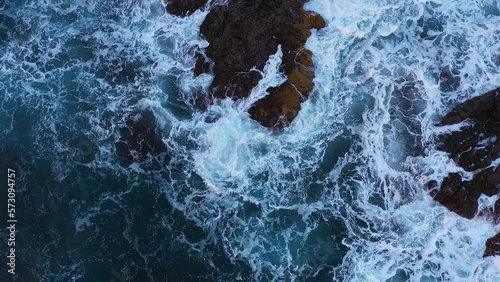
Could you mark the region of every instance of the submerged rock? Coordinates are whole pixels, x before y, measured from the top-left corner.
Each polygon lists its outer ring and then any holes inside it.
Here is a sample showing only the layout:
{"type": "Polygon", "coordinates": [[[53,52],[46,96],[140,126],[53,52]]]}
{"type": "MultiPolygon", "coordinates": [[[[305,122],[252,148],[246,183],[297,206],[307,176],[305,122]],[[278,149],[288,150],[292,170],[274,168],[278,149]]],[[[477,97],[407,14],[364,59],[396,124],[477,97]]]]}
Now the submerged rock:
{"type": "Polygon", "coordinates": [[[280,67],[287,79],[282,85],[267,89],[269,95],[256,102],[249,110],[250,116],[264,126],[279,130],[291,123],[299,112],[301,102],[307,99],[314,86],[313,81],[314,75],[312,59],[312,53],[304,47],[312,28],[319,29],[325,26],[325,22],[319,15],[306,11],[302,7],[307,0],[257,0],[253,1],[239,0],[232,0],[226,5],[218,5],[212,8],[200,28],[200,33],[210,43],[205,51],[206,57],[199,53],[194,71],[196,75],[207,72],[213,72],[214,79],[210,88],[215,98],[222,98],[229,97],[236,100],[247,97],[262,77],[261,73],[270,55],[275,54],[280,44],[283,54],[282,61],[280,67]]]}
{"type": "MultiPolygon", "coordinates": [[[[167,151],[167,147],[162,141],[161,136],[158,132],[157,124],[153,112],[145,110],[139,113],[134,113],[126,118],[126,121],[124,126],[120,128],[120,138],[115,144],[116,153],[124,165],[129,165],[135,162],[141,162],[147,160],[149,156],[155,157],[167,151]]],[[[154,165],[156,168],[159,164],[155,163],[154,165]]]]}
{"type": "MultiPolygon", "coordinates": [[[[448,125],[457,124],[462,122],[466,123],[461,130],[442,135],[438,137],[439,144],[438,148],[449,153],[451,158],[466,171],[474,174],[471,180],[465,180],[459,173],[452,173],[444,179],[439,190],[432,189],[431,193],[436,200],[452,211],[462,216],[470,219],[478,214],[478,200],[481,195],[492,196],[500,194],[500,165],[496,162],[500,157],[500,87],[479,97],[471,99],[462,104],[457,106],[441,120],[440,125],[448,125]]],[[[488,212],[496,224],[500,219],[500,200],[497,200],[493,209],[488,212]]],[[[491,242],[491,238],[486,245],[490,248],[495,245],[497,252],[492,252],[487,249],[484,255],[500,254],[500,247],[491,242]]],[[[500,238],[498,233],[494,241],[498,242],[500,238]]],[[[435,183],[431,183],[430,187],[435,189],[435,183]]]]}

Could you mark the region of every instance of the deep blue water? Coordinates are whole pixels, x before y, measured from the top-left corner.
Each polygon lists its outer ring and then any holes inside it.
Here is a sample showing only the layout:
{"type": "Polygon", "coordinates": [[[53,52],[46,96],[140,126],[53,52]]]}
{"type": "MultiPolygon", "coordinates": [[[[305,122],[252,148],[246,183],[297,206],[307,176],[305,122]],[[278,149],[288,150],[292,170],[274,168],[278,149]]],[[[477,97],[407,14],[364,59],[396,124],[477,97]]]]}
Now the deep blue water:
{"type": "MultiPolygon", "coordinates": [[[[167,15],[160,1],[67,1],[4,1],[0,3],[0,178],[6,184],[6,168],[17,170],[17,281],[473,281],[498,281],[500,270],[498,258],[483,259],[484,241],[499,229],[487,222],[464,220],[435,204],[425,192],[424,183],[431,179],[441,180],[451,168],[447,156],[434,149],[435,121],[455,104],[498,86],[500,67],[500,4],[496,1],[425,1],[357,0],[353,1],[315,0],[306,7],[322,14],[328,27],[314,32],[306,47],[313,51],[316,69],[315,91],[292,126],[283,132],[273,133],[250,120],[246,111],[251,101],[220,101],[203,110],[196,106],[197,97],[209,85],[211,75],[193,76],[193,48],[207,45],[197,31],[207,12],[200,12],[183,19],[167,15]],[[156,152],[126,159],[116,145],[131,126],[131,119],[155,131],[156,152]]],[[[264,72],[265,78],[250,97],[258,97],[266,87],[279,84],[279,53],[272,57],[264,72]]],[[[6,206],[6,190],[2,186],[2,228],[6,206]]],[[[2,251],[0,277],[14,278],[7,274],[2,251]]],[[[0,232],[2,250],[8,234],[0,232]]]]}

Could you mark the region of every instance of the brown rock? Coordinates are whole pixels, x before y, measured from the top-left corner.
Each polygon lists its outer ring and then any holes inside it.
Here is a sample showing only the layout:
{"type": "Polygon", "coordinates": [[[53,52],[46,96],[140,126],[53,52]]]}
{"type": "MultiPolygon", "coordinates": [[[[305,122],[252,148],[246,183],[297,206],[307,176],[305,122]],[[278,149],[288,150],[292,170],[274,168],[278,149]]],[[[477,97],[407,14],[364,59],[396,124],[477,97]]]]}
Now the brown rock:
{"type": "MultiPolygon", "coordinates": [[[[205,50],[206,57],[198,53],[194,71],[195,75],[213,71],[214,79],[210,88],[214,98],[221,98],[230,97],[235,100],[247,97],[262,77],[259,71],[262,71],[270,55],[275,54],[280,44],[283,53],[281,69],[287,77],[287,81],[278,87],[267,89],[269,95],[256,102],[249,110],[250,116],[264,126],[279,130],[290,124],[299,112],[300,108],[300,103],[307,99],[314,86],[313,82],[314,76],[312,53],[304,47],[312,28],[323,28],[326,24],[321,16],[304,10],[302,6],[307,0],[232,0],[226,5],[214,6],[200,27],[200,32],[210,44],[205,50]]],[[[182,16],[187,15],[206,4],[207,0],[167,0],[167,10],[171,13],[182,16]]]]}
{"type": "Polygon", "coordinates": [[[463,182],[461,177],[458,173],[453,173],[444,179],[440,190],[433,195],[434,199],[452,211],[466,218],[470,219],[474,217],[477,212],[478,205],[477,201],[480,195],[480,192],[469,189],[469,182],[463,182]]]}
{"type": "Polygon", "coordinates": [[[320,29],[326,26],[326,24],[324,20],[320,15],[316,14],[306,11],[302,8],[299,9],[299,10],[301,18],[301,23],[295,25],[296,28],[301,31],[304,36],[306,38],[310,36],[310,29],[320,29]]]}
{"type": "Polygon", "coordinates": [[[297,63],[298,63],[305,67],[309,67],[309,68],[313,67],[312,53],[311,51],[306,49],[302,49],[297,55],[295,58],[296,62],[297,63]]]}
{"type": "Polygon", "coordinates": [[[275,130],[280,130],[289,125],[296,116],[300,108],[301,99],[300,98],[300,94],[293,85],[288,81],[278,87],[268,89],[270,94],[256,102],[249,111],[250,117],[263,125],[263,126],[272,128],[275,130]]]}
{"type": "Polygon", "coordinates": [[[485,121],[490,118],[494,119],[499,122],[500,118],[499,114],[500,108],[500,87],[483,95],[469,100],[459,105],[454,108],[446,115],[442,119],[440,123],[442,125],[449,125],[458,123],[465,120],[469,118],[476,121],[485,121]]]}
{"type": "Polygon", "coordinates": [[[445,125],[449,125],[461,122],[467,120],[472,126],[461,128],[463,130],[442,135],[438,137],[439,144],[438,148],[449,153],[451,158],[459,165],[467,171],[475,172],[473,180],[466,185],[468,190],[473,190],[477,193],[482,193],[491,196],[499,192],[498,186],[500,183],[500,168],[489,167],[495,159],[500,159],[500,88],[483,95],[469,100],[457,106],[441,120],[440,124],[445,125]]]}
{"type": "Polygon", "coordinates": [[[210,65],[203,56],[199,55],[194,74],[204,73],[209,65],[215,77],[210,88],[215,98],[230,97],[234,99],[246,98],[262,77],[257,70],[262,71],[270,55],[276,53],[279,44],[283,53],[281,68],[288,80],[278,87],[267,89],[269,95],[258,101],[249,110],[250,116],[264,126],[278,130],[290,124],[300,109],[300,103],[306,99],[314,86],[313,81],[314,75],[312,59],[312,53],[304,48],[305,43],[310,34],[310,28],[320,28],[325,26],[325,22],[320,16],[310,12],[306,12],[302,7],[306,0],[259,0],[253,1],[233,0],[226,6],[217,6],[212,9],[201,26],[201,33],[210,44],[204,52],[213,63],[210,65]]]}
{"type": "Polygon", "coordinates": [[[500,165],[496,169],[492,168],[488,168],[481,171],[475,174],[471,182],[470,189],[479,192],[488,196],[493,196],[500,192],[499,186],[500,182],[500,165]]]}
{"type": "MultiPolygon", "coordinates": [[[[453,173],[444,179],[440,190],[436,192],[431,192],[435,199],[449,209],[466,218],[472,218],[478,213],[478,205],[477,201],[481,195],[492,196],[500,193],[500,166],[492,167],[491,164],[500,157],[500,87],[483,95],[469,100],[457,106],[441,120],[440,125],[450,125],[465,121],[469,122],[470,126],[464,128],[460,131],[450,133],[438,137],[439,144],[438,148],[449,153],[451,158],[466,171],[473,172],[475,177],[470,181],[465,181],[459,174],[453,173]]],[[[488,240],[485,255],[499,254],[499,246],[500,234],[488,240]]],[[[492,219],[496,224],[500,218],[500,201],[496,201],[494,209],[483,211],[482,215],[492,219]]]]}
{"type": "Polygon", "coordinates": [[[486,241],[486,249],[484,253],[483,257],[493,256],[500,255],[500,233],[498,233],[493,237],[491,238],[486,241]]]}

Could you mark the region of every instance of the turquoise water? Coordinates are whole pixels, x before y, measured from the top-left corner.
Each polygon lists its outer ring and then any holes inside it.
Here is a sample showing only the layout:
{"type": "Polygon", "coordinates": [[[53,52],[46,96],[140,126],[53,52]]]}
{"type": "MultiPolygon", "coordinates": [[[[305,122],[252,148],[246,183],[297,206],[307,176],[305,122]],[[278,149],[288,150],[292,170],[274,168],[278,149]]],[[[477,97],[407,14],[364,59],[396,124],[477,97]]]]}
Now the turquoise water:
{"type": "MultiPolygon", "coordinates": [[[[200,12],[183,19],[168,15],[159,1],[58,1],[0,1],[0,147],[2,171],[11,166],[18,171],[18,241],[17,281],[472,281],[498,281],[498,258],[482,258],[485,239],[499,231],[489,222],[464,220],[434,203],[426,193],[424,183],[433,178],[439,181],[454,168],[445,154],[434,149],[435,122],[456,104],[499,86],[500,4],[496,1],[391,1],[387,0],[313,1],[305,7],[321,14],[327,22],[325,29],[314,31],[306,47],[313,51],[316,70],[315,90],[290,128],[275,134],[249,119],[245,109],[270,86],[279,84],[282,78],[278,71],[280,52],[270,59],[261,82],[247,101],[222,100],[201,110],[196,103],[213,78],[209,75],[193,77],[193,50],[207,45],[197,31],[207,12],[200,12]],[[130,117],[154,126],[165,149],[131,163],[119,157],[116,146],[130,117]]],[[[0,210],[4,210],[6,200],[0,201],[0,210]]]]}

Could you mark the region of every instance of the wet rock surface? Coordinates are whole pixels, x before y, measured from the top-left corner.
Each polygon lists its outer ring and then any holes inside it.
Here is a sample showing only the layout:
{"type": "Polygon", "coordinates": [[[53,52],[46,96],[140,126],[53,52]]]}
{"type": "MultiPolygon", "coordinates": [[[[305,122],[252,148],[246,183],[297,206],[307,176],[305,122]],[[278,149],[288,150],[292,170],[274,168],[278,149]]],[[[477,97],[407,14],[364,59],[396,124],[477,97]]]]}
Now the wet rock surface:
{"type": "Polygon", "coordinates": [[[226,5],[217,5],[213,7],[200,27],[200,33],[210,43],[205,51],[206,57],[199,53],[194,71],[196,75],[212,71],[214,79],[210,88],[215,98],[222,98],[229,97],[236,100],[247,97],[262,77],[261,72],[270,56],[276,53],[280,44],[283,55],[280,68],[287,78],[286,82],[279,86],[267,89],[268,95],[254,104],[249,111],[250,117],[264,126],[279,130],[289,125],[299,112],[301,103],[307,99],[314,86],[313,82],[314,74],[312,58],[312,53],[303,47],[311,33],[310,29],[319,29],[325,26],[325,21],[318,15],[304,10],[303,6],[306,0],[257,0],[253,1],[239,0],[232,0],[226,5]]]}
{"type": "Polygon", "coordinates": [[[186,16],[191,14],[197,10],[203,7],[207,4],[208,0],[166,0],[166,8],[169,13],[173,15],[180,16],[186,16]]]}
{"type": "Polygon", "coordinates": [[[500,255],[500,233],[497,233],[495,236],[487,240],[486,245],[486,249],[484,255],[484,257],[491,256],[500,255]]]}
{"type": "MultiPolygon", "coordinates": [[[[452,211],[462,216],[470,219],[478,214],[478,200],[481,195],[490,196],[498,195],[500,191],[500,165],[498,161],[500,157],[500,87],[483,95],[467,101],[457,106],[441,120],[440,125],[451,125],[460,123],[464,125],[461,130],[442,135],[438,137],[439,144],[438,149],[448,152],[454,161],[467,172],[473,173],[472,179],[468,180],[458,173],[452,173],[444,179],[440,189],[431,189],[431,196],[452,211]]],[[[500,254],[500,233],[488,240],[485,256],[500,254]]],[[[497,200],[494,207],[480,215],[486,215],[495,223],[500,223],[500,200],[497,200]]],[[[436,188],[434,183],[430,183],[430,188],[436,188]]]]}

